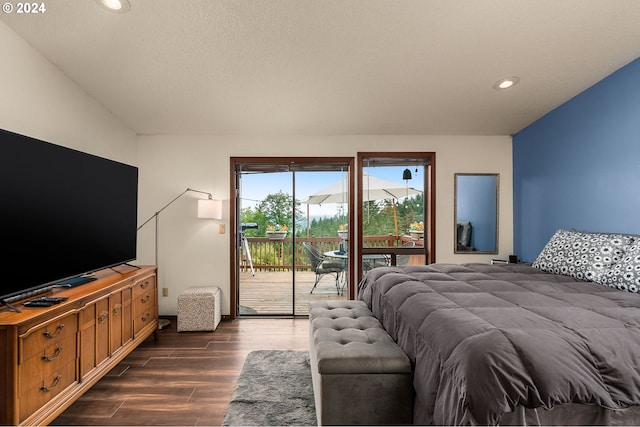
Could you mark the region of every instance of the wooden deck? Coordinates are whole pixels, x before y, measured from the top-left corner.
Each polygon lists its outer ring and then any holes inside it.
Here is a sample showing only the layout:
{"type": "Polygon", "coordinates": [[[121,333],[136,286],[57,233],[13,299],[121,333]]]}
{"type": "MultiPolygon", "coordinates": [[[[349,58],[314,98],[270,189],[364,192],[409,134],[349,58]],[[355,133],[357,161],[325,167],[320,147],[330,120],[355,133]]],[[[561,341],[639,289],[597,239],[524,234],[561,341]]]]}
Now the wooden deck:
{"type": "Polygon", "coordinates": [[[310,271],[295,271],[295,291],[292,287],[293,275],[292,271],[256,271],[255,276],[248,270],[240,272],[240,285],[239,304],[241,308],[240,316],[261,315],[308,315],[308,305],[309,301],[325,300],[348,299],[348,288],[344,287],[344,295],[337,295],[334,276],[328,275],[323,277],[311,295],[310,291],[315,281],[315,274],[310,271]],[[295,297],[295,312],[293,302],[295,297]]]}

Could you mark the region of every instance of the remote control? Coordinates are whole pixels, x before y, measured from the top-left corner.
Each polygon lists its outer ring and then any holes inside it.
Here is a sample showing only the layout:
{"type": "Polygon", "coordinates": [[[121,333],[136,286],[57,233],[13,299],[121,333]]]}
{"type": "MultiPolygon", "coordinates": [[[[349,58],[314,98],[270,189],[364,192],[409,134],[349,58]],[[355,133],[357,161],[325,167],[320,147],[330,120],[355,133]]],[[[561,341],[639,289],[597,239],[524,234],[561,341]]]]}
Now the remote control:
{"type": "Polygon", "coordinates": [[[32,301],[41,301],[50,302],[56,304],[66,300],[68,299],[65,297],[42,297],[34,300],[32,301]]]}
{"type": "Polygon", "coordinates": [[[33,300],[35,301],[28,301],[22,304],[25,306],[30,307],[49,307],[53,305],[54,304],[53,302],[43,301],[39,301],[33,300]]]}

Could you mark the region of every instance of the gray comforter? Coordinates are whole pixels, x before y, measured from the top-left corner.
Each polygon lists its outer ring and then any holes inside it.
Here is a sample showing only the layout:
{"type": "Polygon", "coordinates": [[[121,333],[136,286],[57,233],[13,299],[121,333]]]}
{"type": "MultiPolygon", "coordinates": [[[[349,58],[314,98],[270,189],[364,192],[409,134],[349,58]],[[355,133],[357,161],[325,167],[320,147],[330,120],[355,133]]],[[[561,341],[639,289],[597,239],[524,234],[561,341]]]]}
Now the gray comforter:
{"type": "MultiPolygon", "coordinates": [[[[416,393],[413,423],[446,425],[503,423],[520,408],[545,408],[580,406],[621,414],[633,412],[632,417],[617,419],[637,425],[640,401],[640,295],[541,271],[524,264],[495,265],[477,264],[434,264],[426,266],[387,267],[371,270],[360,284],[358,298],[366,302],[387,330],[408,355],[414,366],[414,385],[416,393]]],[[[583,424],[565,410],[569,423],[583,424]]],[[[597,422],[611,422],[610,417],[597,422]]]]}

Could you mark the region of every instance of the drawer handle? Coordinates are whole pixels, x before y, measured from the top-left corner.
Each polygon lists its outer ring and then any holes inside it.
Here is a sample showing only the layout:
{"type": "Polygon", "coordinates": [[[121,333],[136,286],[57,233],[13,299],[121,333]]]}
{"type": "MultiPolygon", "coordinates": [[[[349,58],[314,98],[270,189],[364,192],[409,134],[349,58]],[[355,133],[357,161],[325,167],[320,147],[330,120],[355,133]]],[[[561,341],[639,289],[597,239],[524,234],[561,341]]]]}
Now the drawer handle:
{"type": "Polygon", "coordinates": [[[40,387],[41,391],[47,392],[51,391],[56,388],[59,384],[62,378],[62,375],[57,375],[52,385],[48,387],[44,385],[40,387]]]}
{"type": "Polygon", "coordinates": [[[142,289],[146,289],[148,287],[149,283],[150,282],[146,281],[142,283],[141,282],[140,286],[142,289]]]}
{"type": "Polygon", "coordinates": [[[98,318],[98,322],[101,323],[105,322],[108,318],[108,312],[104,312],[100,314],[98,318]]]}
{"type": "Polygon", "coordinates": [[[57,329],[55,333],[53,335],[51,332],[47,331],[44,332],[44,336],[48,338],[54,338],[58,336],[64,327],[64,324],[60,324],[57,329]]]}
{"type": "Polygon", "coordinates": [[[114,307],[113,312],[114,315],[118,315],[119,314],[121,310],[121,306],[119,305],[118,305],[114,307]]]}
{"type": "Polygon", "coordinates": [[[148,311],[146,314],[141,317],[141,320],[144,322],[146,322],[151,315],[148,311]]]}
{"type": "Polygon", "coordinates": [[[59,357],[61,353],[63,348],[62,346],[58,346],[54,355],[53,356],[49,356],[45,353],[42,357],[42,359],[49,362],[54,360],[59,357]]]}
{"type": "Polygon", "coordinates": [[[143,303],[144,303],[148,302],[149,298],[149,296],[146,296],[142,297],[140,301],[143,303]]]}

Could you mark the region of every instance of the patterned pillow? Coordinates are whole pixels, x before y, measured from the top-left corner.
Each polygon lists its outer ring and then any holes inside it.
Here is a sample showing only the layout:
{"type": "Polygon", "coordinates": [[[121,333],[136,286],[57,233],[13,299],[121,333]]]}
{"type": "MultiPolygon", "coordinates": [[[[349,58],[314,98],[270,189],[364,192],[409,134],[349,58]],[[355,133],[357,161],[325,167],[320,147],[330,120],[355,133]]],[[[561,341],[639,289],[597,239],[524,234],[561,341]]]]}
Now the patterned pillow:
{"type": "Polygon", "coordinates": [[[590,233],[572,230],[558,230],[544,247],[532,266],[551,273],[571,276],[579,280],[590,281],[600,281],[601,277],[615,264],[621,261],[633,240],[630,236],[608,233],[590,233]]]}
{"type": "Polygon", "coordinates": [[[613,265],[601,278],[599,283],[622,290],[637,293],[640,291],[640,242],[635,242],[626,252],[626,254],[620,262],[613,265]]]}

